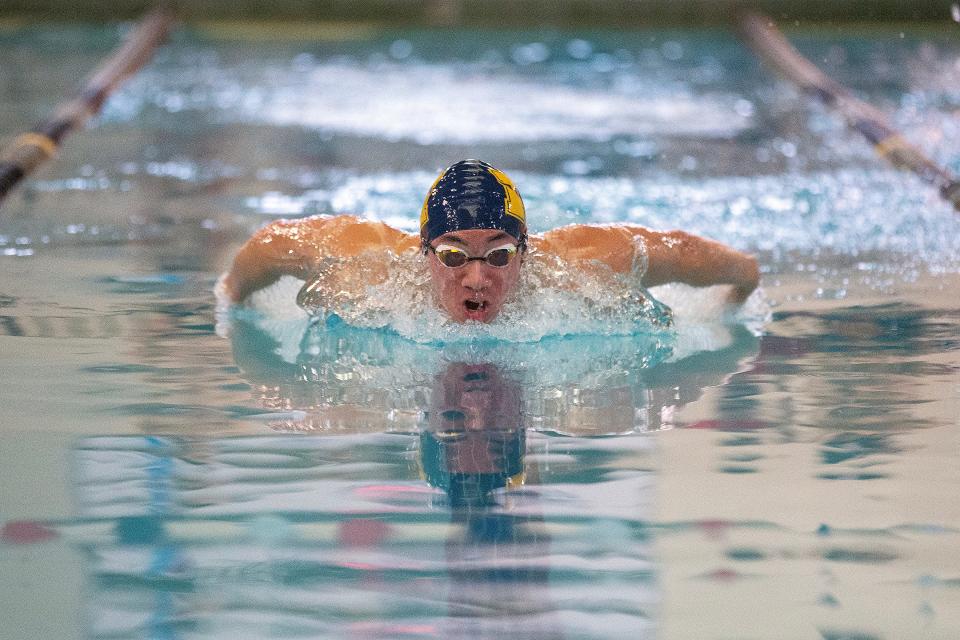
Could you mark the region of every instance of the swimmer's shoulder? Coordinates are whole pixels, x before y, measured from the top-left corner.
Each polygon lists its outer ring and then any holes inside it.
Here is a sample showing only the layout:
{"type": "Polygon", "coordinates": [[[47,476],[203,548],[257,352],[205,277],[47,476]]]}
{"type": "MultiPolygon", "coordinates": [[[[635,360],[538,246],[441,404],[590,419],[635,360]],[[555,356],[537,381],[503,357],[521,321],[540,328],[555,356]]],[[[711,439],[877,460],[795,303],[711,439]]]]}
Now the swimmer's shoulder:
{"type": "Polygon", "coordinates": [[[533,238],[533,246],[538,250],[548,254],[553,254],[565,260],[581,262],[598,261],[604,263],[615,271],[626,272],[633,268],[636,252],[642,249],[642,243],[637,243],[649,230],[635,225],[622,225],[572,224],[551,230],[533,238]]]}
{"type": "Polygon", "coordinates": [[[320,215],[291,220],[285,219],[276,220],[266,227],[258,234],[267,238],[281,238],[295,240],[328,254],[332,252],[342,256],[356,255],[369,250],[387,250],[399,253],[418,247],[419,243],[418,237],[381,222],[363,219],[354,215],[344,214],[342,215],[320,215]]]}

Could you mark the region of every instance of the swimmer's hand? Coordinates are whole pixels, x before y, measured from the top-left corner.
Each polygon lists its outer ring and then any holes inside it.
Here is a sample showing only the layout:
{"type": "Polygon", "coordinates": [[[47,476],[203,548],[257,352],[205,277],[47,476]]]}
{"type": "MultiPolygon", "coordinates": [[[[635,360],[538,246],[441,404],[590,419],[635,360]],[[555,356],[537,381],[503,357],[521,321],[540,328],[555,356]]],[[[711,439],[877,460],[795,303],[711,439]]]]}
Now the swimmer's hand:
{"type": "Polygon", "coordinates": [[[756,285],[748,287],[732,287],[725,300],[727,304],[738,306],[743,304],[749,297],[756,288],[756,285]]]}
{"type": "Polygon", "coordinates": [[[737,281],[732,287],[726,298],[726,303],[739,306],[743,304],[757,288],[759,284],[759,268],[756,259],[747,255],[745,259],[741,259],[737,265],[739,268],[740,272],[737,276],[737,281]]]}

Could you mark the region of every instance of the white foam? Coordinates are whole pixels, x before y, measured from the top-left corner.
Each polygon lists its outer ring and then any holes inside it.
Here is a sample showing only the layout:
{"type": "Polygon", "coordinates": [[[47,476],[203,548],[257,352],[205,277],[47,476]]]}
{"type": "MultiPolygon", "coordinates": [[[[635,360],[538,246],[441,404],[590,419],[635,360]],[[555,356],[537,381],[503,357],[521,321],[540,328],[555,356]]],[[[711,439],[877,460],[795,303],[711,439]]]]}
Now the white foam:
{"type": "MultiPolygon", "coordinates": [[[[424,344],[445,344],[449,353],[452,346],[459,359],[469,361],[473,342],[488,342],[479,352],[483,361],[495,356],[497,349],[489,345],[489,341],[504,343],[504,362],[513,360],[515,345],[537,343],[549,338],[573,335],[604,337],[647,336],[652,344],[669,345],[672,352],[668,360],[677,361],[699,352],[726,348],[732,341],[732,325],[746,326],[754,335],[759,335],[770,314],[770,304],[759,289],[741,307],[733,307],[725,301],[729,288],[721,286],[700,289],[678,284],[657,287],[650,292],[656,299],[672,308],[673,326],[669,330],[651,323],[648,309],[638,303],[612,295],[604,301],[575,292],[540,286],[535,272],[521,281],[519,290],[494,322],[489,324],[453,322],[429,300],[421,282],[423,275],[414,271],[398,271],[399,281],[395,279],[377,288],[351,309],[341,310],[337,317],[358,328],[385,329],[413,342],[424,344]],[[617,313],[610,313],[616,303],[624,303],[617,313]]],[[[215,290],[217,298],[217,333],[228,336],[232,318],[239,317],[266,332],[279,343],[278,353],[286,362],[296,362],[305,332],[317,319],[295,304],[304,281],[285,275],[272,285],[254,293],[243,305],[232,305],[223,292],[222,276],[215,290]]]]}
{"type": "MultiPolygon", "coordinates": [[[[360,295],[345,295],[338,285],[328,292],[323,285],[327,267],[318,274],[317,295],[305,301],[317,315],[324,317],[332,313],[355,327],[390,329],[411,340],[424,343],[441,343],[489,339],[516,342],[536,342],[550,336],[577,335],[631,335],[641,333],[659,333],[670,324],[669,312],[639,286],[640,274],[615,274],[609,271],[587,272],[575,265],[531,250],[526,259],[519,282],[496,319],[488,324],[474,322],[458,323],[452,321],[433,301],[428,271],[421,256],[416,253],[393,256],[385,282],[370,286],[360,295]]],[[[362,273],[367,262],[363,257],[339,260],[328,267],[335,273],[362,273]]]]}

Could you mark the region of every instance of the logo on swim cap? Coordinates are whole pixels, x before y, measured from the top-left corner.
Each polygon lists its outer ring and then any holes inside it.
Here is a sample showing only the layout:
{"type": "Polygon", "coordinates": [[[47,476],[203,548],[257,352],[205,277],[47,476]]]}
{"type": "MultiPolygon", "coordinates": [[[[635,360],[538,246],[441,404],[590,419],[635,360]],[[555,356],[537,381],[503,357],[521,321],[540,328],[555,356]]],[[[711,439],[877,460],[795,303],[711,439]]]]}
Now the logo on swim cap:
{"type": "Polygon", "coordinates": [[[522,241],[526,233],[526,220],[523,202],[514,184],[506,174],[486,163],[478,160],[464,160],[451,166],[441,173],[428,192],[421,211],[420,224],[422,239],[427,243],[444,234],[454,231],[472,229],[499,229],[522,241]]]}

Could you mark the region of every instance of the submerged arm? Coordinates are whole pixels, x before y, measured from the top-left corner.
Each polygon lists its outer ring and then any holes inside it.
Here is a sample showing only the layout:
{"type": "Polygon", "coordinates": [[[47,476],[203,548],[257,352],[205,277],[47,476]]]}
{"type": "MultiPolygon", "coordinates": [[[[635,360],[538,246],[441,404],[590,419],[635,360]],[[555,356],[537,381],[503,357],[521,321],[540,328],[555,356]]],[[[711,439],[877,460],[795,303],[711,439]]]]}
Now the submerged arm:
{"type": "Polygon", "coordinates": [[[732,285],[733,289],[728,298],[730,302],[738,304],[746,300],[759,284],[759,270],[757,260],[751,256],[720,243],[681,231],[657,232],[633,226],[630,230],[634,236],[642,239],[646,246],[648,265],[641,284],[648,287],[673,282],[679,282],[699,287],[723,284],[732,285]]]}

